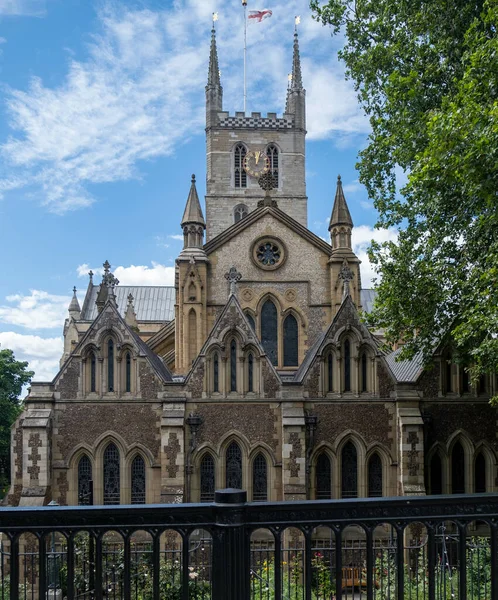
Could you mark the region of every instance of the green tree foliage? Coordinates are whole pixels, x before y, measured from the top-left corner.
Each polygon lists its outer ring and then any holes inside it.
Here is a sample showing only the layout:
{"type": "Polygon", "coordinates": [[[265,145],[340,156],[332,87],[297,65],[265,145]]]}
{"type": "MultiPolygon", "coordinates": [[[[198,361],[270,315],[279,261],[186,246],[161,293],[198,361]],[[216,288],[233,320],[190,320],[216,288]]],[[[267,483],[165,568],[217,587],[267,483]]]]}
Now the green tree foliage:
{"type": "Polygon", "coordinates": [[[2,497],[9,482],[10,476],[10,435],[11,427],[22,409],[22,404],[20,398],[23,386],[27,385],[35,373],[27,370],[28,363],[16,360],[13,352],[8,349],[0,349],[0,497],[2,497]]]}
{"type": "Polygon", "coordinates": [[[377,307],[371,317],[372,324],[384,328],[389,342],[405,340],[404,358],[421,350],[427,362],[437,342],[451,336],[458,361],[470,366],[474,381],[481,373],[498,371],[498,40],[497,36],[498,6],[495,0],[371,0],[331,0],[324,6],[313,0],[311,4],[316,19],[332,26],[334,34],[344,33],[345,42],[340,54],[346,66],[347,75],[354,81],[361,104],[370,118],[371,130],[368,146],[360,152],[359,163],[360,181],[364,183],[379,212],[378,227],[399,227],[398,241],[372,245],[370,255],[380,274],[377,307]],[[396,188],[396,173],[407,173],[407,183],[399,192],[396,188]]]}

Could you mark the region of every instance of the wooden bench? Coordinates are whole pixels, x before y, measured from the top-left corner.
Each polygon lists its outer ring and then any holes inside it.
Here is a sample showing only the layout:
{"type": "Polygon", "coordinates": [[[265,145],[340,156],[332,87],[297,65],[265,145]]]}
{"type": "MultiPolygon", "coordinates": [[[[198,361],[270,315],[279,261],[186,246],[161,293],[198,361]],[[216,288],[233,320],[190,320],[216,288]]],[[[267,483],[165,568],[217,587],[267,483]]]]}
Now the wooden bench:
{"type": "MultiPolygon", "coordinates": [[[[342,570],[342,585],[341,583],[343,589],[348,588],[367,588],[367,582],[366,569],[357,567],[343,567],[342,570]]],[[[376,589],[379,589],[379,583],[374,579],[373,583],[376,589]]]]}

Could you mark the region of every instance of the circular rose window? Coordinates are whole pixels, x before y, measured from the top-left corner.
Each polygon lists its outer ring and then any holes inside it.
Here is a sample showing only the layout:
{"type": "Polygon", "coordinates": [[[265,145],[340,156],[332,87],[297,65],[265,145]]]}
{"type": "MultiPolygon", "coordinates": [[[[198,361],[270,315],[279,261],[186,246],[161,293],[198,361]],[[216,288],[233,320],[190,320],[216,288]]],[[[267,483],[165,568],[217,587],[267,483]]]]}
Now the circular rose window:
{"type": "Polygon", "coordinates": [[[281,266],[285,259],[285,252],[283,243],[279,240],[274,238],[265,237],[255,242],[252,252],[252,259],[260,268],[267,269],[275,269],[281,266]]]}

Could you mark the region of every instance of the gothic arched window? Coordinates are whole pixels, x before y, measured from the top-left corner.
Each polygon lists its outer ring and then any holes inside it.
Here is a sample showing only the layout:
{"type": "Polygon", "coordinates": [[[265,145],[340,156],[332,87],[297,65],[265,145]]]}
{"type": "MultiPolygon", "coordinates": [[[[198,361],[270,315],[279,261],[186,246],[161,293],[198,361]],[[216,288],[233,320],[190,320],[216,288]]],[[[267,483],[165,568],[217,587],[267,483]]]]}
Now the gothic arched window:
{"type": "Polygon", "coordinates": [[[232,442],[227,449],[226,454],[226,487],[231,488],[242,489],[242,454],[240,448],[236,442],[232,442]]]}
{"type": "Polygon", "coordinates": [[[131,504],[145,504],[146,500],[146,477],[145,464],[143,458],[138,455],[133,460],[131,466],[131,504]]]}
{"type": "Polygon", "coordinates": [[[267,487],[267,461],[263,454],[259,453],[255,458],[253,462],[253,501],[266,501],[268,496],[267,487]]]}
{"type": "Polygon", "coordinates": [[[250,325],[253,330],[254,332],[256,328],[255,326],[255,322],[253,317],[249,312],[245,312],[245,314],[246,318],[250,325]]]}
{"type": "Polygon", "coordinates": [[[261,341],[267,355],[274,366],[278,365],[278,335],[277,312],[276,306],[271,300],[267,300],[262,307],[261,316],[261,341]]]}
{"type": "Polygon", "coordinates": [[[235,206],[233,214],[234,216],[234,223],[238,222],[245,217],[248,213],[248,209],[246,205],[242,204],[235,206]]]}
{"type": "Polygon", "coordinates": [[[481,452],[479,452],[476,457],[475,461],[474,482],[474,487],[475,493],[484,493],[487,491],[486,486],[486,462],[484,454],[481,452]]]}
{"type": "Polygon", "coordinates": [[[460,442],[456,442],[452,449],[451,460],[451,467],[452,473],[451,480],[452,486],[451,493],[456,494],[461,494],[465,493],[465,455],[463,447],[460,442]]]}
{"type": "Polygon", "coordinates": [[[105,449],[103,457],[103,490],[104,488],[103,504],[105,505],[120,504],[120,460],[119,451],[115,444],[111,443],[105,449]]]}
{"type": "Polygon", "coordinates": [[[214,501],[215,485],[215,466],[213,457],[207,452],[202,458],[200,466],[200,502],[210,502],[214,501]]]}
{"type": "Polygon", "coordinates": [[[108,387],[107,385],[108,392],[114,392],[114,344],[112,339],[108,339],[108,350],[107,379],[108,387]]]}
{"type": "Polygon", "coordinates": [[[376,452],[370,458],[368,465],[368,497],[381,497],[383,494],[383,484],[382,463],[380,457],[376,452]]]}
{"type": "Polygon", "coordinates": [[[298,324],[296,318],[290,313],[285,319],[283,325],[283,335],[284,357],[284,366],[298,366],[298,324]]]}
{"type": "Polygon", "coordinates": [[[131,357],[130,352],[126,352],[125,363],[125,391],[127,392],[131,392],[131,357]]]}
{"type": "Polygon", "coordinates": [[[446,360],[445,367],[445,376],[446,392],[450,393],[454,391],[453,389],[453,385],[452,368],[453,367],[451,355],[449,355],[446,360]]]}
{"type": "Polygon", "coordinates": [[[90,391],[92,392],[96,392],[96,357],[94,352],[92,352],[90,360],[90,391]]]}
{"type": "Polygon", "coordinates": [[[253,392],[254,390],[254,358],[252,353],[251,352],[248,356],[248,392],[253,392]]]}
{"type": "Polygon", "coordinates": [[[437,495],[442,494],[442,465],[441,458],[439,453],[435,453],[432,457],[430,463],[430,493],[433,495],[437,495]]]}
{"type": "Polygon", "coordinates": [[[270,171],[274,178],[275,182],[275,186],[278,187],[279,183],[279,163],[278,148],[274,144],[270,144],[267,148],[267,156],[269,160],[270,166],[270,171]]]}
{"type": "Polygon", "coordinates": [[[347,392],[351,391],[351,362],[350,343],[347,338],[344,344],[344,391],[347,392]]]}
{"type": "Polygon", "coordinates": [[[215,392],[219,392],[219,357],[218,353],[214,353],[213,364],[213,391],[215,392]]]}
{"type": "Polygon", "coordinates": [[[329,457],[323,452],[317,457],[315,472],[315,484],[316,498],[317,500],[324,499],[331,499],[331,465],[329,457]]]}
{"type": "Polygon", "coordinates": [[[243,144],[239,144],[235,147],[234,156],[234,183],[236,188],[247,188],[247,175],[244,169],[244,160],[246,153],[246,149],[243,144]]]}
{"type": "Polygon", "coordinates": [[[341,475],[342,483],[342,498],[354,498],[358,496],[357,456],[357,451],[355,445],[349,440],[345,445],[342,451],[341,475]]]}
{"type": "Polygon", "coordinates": [[[361,391],[363,392],[367,392],[367,356],[365,352],[362,353],[361,362],[361,391]]]}
{"type": "Polygon", "coordinates": [[[92,467],[91,462],[87,455],[83,455],[78,462],[78,505],[86,505],[90,504],[92,474],[92,467]]]}
{"type": "Polygon", "coordinates": [[[328,392],[333,392],[333,356],[332,352],[329,352],[327,356],[327,388],[326,388],[328,392]]]}
{"type": "Polygon", "coordinates": [[[235,340],[232,340],[230,346],[230,392],[237,392],[237,345],[235,340]]]}

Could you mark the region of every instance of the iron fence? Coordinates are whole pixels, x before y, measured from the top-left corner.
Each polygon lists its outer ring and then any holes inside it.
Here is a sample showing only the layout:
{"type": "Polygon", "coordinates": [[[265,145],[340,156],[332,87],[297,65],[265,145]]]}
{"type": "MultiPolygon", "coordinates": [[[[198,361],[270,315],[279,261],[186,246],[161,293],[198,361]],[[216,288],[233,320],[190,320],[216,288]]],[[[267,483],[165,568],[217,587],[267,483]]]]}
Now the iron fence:
{"type": "Polygon", "coordinates": [[[274,503],[245,503],[245,491],[220,490],[211,504],[57,507],[0,509],[0,600],[161,600],[412,600],[498,600],[498,495],[447,496],[274,503]]]}

